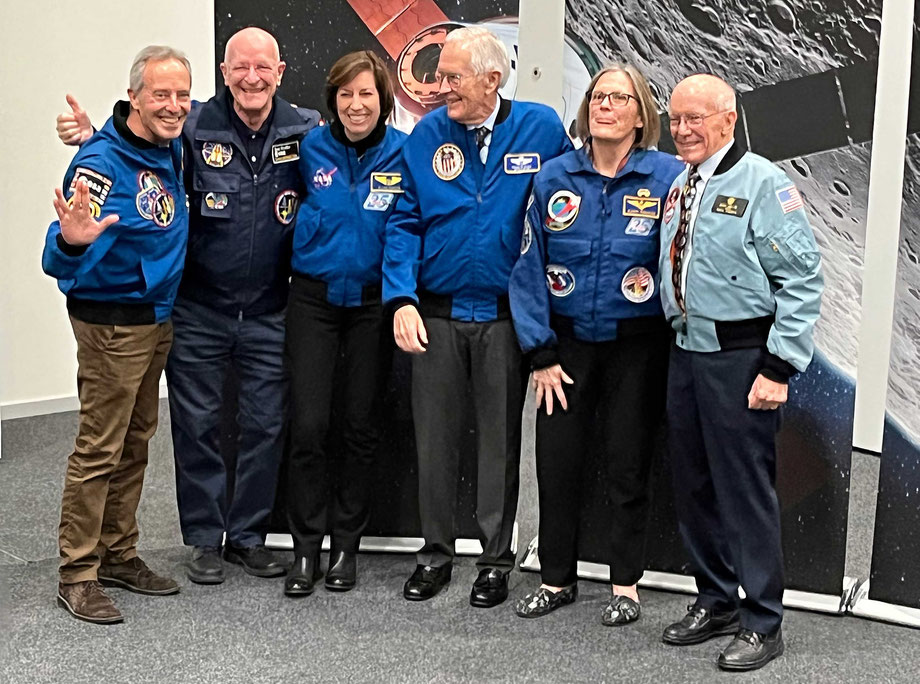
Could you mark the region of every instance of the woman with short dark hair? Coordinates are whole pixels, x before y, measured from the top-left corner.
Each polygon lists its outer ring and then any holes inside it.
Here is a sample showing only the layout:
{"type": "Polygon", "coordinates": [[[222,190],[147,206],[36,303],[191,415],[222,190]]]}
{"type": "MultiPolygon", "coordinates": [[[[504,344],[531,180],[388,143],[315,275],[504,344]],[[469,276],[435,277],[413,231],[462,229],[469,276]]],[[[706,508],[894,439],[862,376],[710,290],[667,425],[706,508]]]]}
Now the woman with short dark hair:
{"type": "Polygon", "coordinates": [[[382,60],[369,50],[345,54],[330,69],[324,91],[331,116],[329,125],[312,130],[304,140],[299,162],[307,193],[297,215],[293,239],[292,284],[287,313],[286,350],[291,376],[291,444],[287,474],[287,505],[289,528],[294,540],[295,561],[285,580],[284,593],[289,596],[309,595],[322,574],[319,567],[321,543],[328,526],[331,530],[331,547],[325,585],[328,590],[348,591],[356,584],[356,553],[369,516],[369,492],[379,434],[378,418],[386,359],[390,346],[389,326],[384,326],[380,287],[385,222],[401,192],[401,148],[406,134],[385,125],[395,102],[389,74],[382,60]],[[333,396],[341,395],[342,427],[338,468],[330,468],[327,446],[333,396]]]}

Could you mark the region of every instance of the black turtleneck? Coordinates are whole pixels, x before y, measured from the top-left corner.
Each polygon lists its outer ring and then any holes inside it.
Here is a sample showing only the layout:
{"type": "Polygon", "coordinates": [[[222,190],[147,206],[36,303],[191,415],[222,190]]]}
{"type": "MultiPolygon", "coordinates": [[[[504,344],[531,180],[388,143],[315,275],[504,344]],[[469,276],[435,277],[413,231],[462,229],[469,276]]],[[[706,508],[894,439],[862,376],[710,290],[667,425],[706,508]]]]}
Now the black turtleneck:
{"type": "Polygon", "coordinates": [[[117,101],[113,109],[113,125],[116,130],[129,144],[140,149],[155,149],[159,146],[136,135],[129,127],[127,123],[127,119],[131,112],[130,102],[126,101],[117,101]]]}
{"type": "Polygon", "coordinates": [[[330,131],[335,140],[347,147],[351,147],[355,149],[356,154],[360,159],[367,150],[379,144],[384,138],[386,131],[386,122],[383,117],[380,117],[375,127],[368,135],[361,139],[354,141],[348,139],[345,132],[344,127],[340,121],[335,118],[330,124],[330,131]]]}

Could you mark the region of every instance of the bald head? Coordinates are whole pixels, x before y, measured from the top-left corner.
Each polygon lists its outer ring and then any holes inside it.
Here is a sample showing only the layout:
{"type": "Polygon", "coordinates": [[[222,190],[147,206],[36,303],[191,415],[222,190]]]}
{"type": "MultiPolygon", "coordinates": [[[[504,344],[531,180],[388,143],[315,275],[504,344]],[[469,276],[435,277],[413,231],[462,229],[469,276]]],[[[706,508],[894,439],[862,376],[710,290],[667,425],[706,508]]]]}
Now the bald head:
{"type": "Polygon", "coordinates": [[[707,74],[695,74],[679,82],[672,92],[669,109],[670,131],[679,155],[692,166],[704,162],[725,146],[733,139],[735,123],[737,119],[735,93],[733,88],[721,78],[707,74]]]}
{"type": "Polygon", "coordinates": [[[270,113],[275,92],[279,85],[286,65],[280,58],[279,46],[275,38],[265,30],[255,27],[248,27],[237,32],[228,41],[225,48],[225,58],[220,67],[225,82],[233,98],[235,111],[247,125],[254,130],[258,130],[270,113]]]}
{"type": "Polygon", "coordinates": [[[225,46],[224,62],[230,62],[235,51],[246,50],[246,51],[255,50],[270,56],[276,61],[280,61],[280,50],[276,39],[269,32],[257,27],[247,27],[232,35],[225,46]]]}

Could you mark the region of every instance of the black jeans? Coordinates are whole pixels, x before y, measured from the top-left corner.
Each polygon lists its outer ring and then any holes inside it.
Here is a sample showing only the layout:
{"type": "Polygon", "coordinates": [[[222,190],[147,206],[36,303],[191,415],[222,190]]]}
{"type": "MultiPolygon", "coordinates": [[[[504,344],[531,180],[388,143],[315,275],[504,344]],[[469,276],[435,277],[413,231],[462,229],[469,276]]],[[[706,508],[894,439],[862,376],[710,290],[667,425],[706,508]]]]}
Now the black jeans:
{"type": "Polygon", "coordinates": [[[336,306],[326,302],[323,284],[295,278],[292,283],[286,330],[286,351],[291,377],[291,443],[287,473],[287,514],[296,554],[310,556],[318,553],[325,531],[330,529],[333,551],[356,552],[369,517],[369,491],[380,433],[379,420],[384,381],[389,358],[388,331],[382,332],[383,315],[380,303],[349,307],[336,306]],[[342,453],[327,454],[327,441],[334,398],[342,393],[342,453]],[[338,482],[332,482],[328,459],[333,456],[341,459],[338,469],[338,482]]]}
{"type": "Polygon", "coordinates": [[[543,406],[538,410],[536,426],[536,457],[539,503],[539,555],[543,582],[552,586],[568,586],[577,580],[578,537],[585,463],[592,448],[591,437],[602,440],[600,448],[609,470],[607,488],[612,508],[612,528],[610,532],[611,583],[624,586],[635,584],[643,575],[649,498],[649,478],[655,432],[663,416],[667,373],[669,334],[664,330],[598,343],[583,342],[562,336],[558,341],[562,368],[574,381],[573,385],[563,384],[569,409],[564,412],[554,396],[554,413],[548,417],[543,406]]]}

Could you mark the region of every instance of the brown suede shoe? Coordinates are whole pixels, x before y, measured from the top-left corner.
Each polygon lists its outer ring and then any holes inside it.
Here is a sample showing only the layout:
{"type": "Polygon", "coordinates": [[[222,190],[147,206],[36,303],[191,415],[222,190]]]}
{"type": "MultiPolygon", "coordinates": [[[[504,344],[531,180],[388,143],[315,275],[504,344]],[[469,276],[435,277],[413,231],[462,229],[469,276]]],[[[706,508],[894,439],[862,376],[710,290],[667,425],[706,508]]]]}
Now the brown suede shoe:
{"type": "Polygon", "coordinates": [[[180,589],[178,584],[172,578],[156,576],[138,556],[123,563],[115,564],[103,564],[98,571],[99,582],[104,586],[119,587],[134,592],[147,595],[168,595],[178,593],[180,589]]]}
{"type": "Polygon", "coordinates": [[[58,603],[74,617],[91,623],[106,624],[118,623],[123,621],[123,617],[113,602],[105,593],[98,581],[83,581],[72,584],[59,583],[58,603]]]}

